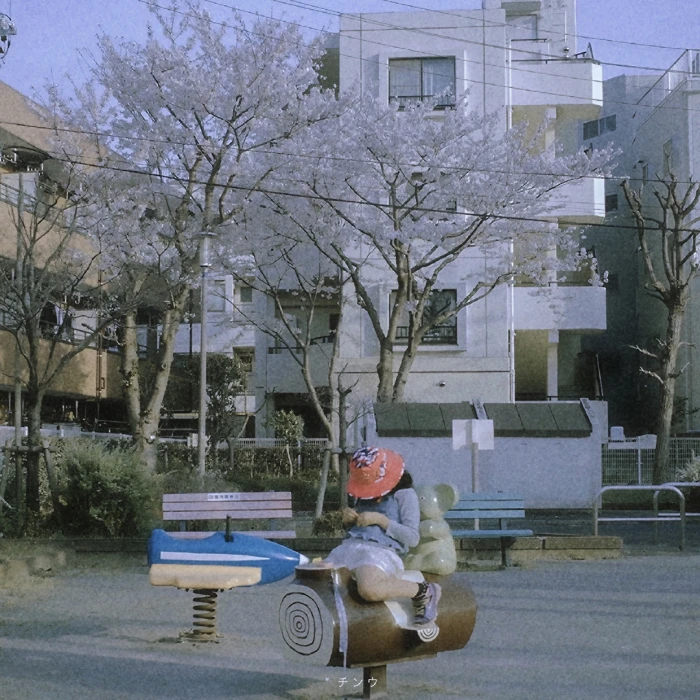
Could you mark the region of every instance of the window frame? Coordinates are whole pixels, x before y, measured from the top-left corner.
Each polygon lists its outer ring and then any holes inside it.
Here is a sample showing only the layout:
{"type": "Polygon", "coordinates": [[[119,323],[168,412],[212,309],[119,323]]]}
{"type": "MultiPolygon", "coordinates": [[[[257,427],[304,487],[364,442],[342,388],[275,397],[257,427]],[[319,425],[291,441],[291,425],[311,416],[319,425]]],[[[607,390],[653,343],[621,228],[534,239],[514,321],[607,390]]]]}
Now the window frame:
{"type": "Polygon", "coordinates": [[[217,314],[226,312],[228,299],[227,298],[226,279],[213,279],[208,281],[207,298],[207,313],[213,313],[217,314]],[[219,293],[223,290],[223,294],[219,293]]]}
{"type": "Polygon", "coordinates": [[[389,104],[398,103],[400,111],[404,109],[407,105],[419,103],[437,98],[437,102],[433,109],[437,111],[442,111],[456,107],[457,76],[456,65],[456,56],[441,56],[393,57],[388,59],[388,96],[389,104]],[[420,64],[420,95],[392,95],[392,65],[397,69],[400,62],[415,62],[420,64]],[[433,61],[450,61],[452,70],[451,81],[452,92],[445,94],[426,94],[424,65],[433,61]]]}
{"type": "Polygon", "coordinates": [[[673,144],[673,139],[671,138],[664,142],[662,146],[662,165],[663,175],[667,178],[673,170],[673,157],[674,153],[673,144]]]}
{"type": "Polygon", "coordinates": [[[615,132],[616,130],[616,114],[611,114],[597,119],[583,122],[582,130],[583,132],[583,140],[587,141],[593,138],[596,138],[605,134],[615,132]]]}
{"type": "Polygon", "coordinates": [[[539,29],[540,19],[537,13],[519,13],[515,14],[508,14],[506,17],[506,24],[508,31],[508,40],[517,42],[522,41],[537,41],[539,37],[539,29]],[[526,19],[532,20],[530,24],[520,23],[526,19]],[[512,36],[512,34],[522,34],[522,36],[512,36]],[[531,36],[524,36],[525,33],[531,33],[531,36]]]}
{"type": "Polygon", "coordinates": [[[249,285],[245,284],[239,284],[237,288],[238,294],[239,304],[249,304],[253,303],[253,287],[249,285]],[[245,299],[243,294],[244,290],[246,292],[246,296],[249,295],[250,297],[249,299],[245,299]]]}
{"type": "Polygon", "coordinates": [[[618,194],[614,193],[605,196],[605,212],[608,213],[613,212],[618,210],[619,205],[619,201],[618,194]]]}
{"type": "MultiPolygon", "coordinates": [[[[459,338],[459,313],[457,313],[446,323],[435,327],[429,330],[420,342],[421,349],[428,347],[442,346],[450,349],[454,349],[460,345],[459,338]]],[[[407,344],[408,340],[408,312],[404,311],[406,324],[397,327],[396,344],[401,345],[407,344]],[[402,336],[402,329],[404,333],[402,336]]],[[[456,306],[458,297],[456,288],[442,288],[433,290],[432,289],[431,296],[438,295],[450,294],[452,304],[456,306]]],[[[395,290],[390,293],[389,304],[391,310],[397,292],[395,290]]]]}

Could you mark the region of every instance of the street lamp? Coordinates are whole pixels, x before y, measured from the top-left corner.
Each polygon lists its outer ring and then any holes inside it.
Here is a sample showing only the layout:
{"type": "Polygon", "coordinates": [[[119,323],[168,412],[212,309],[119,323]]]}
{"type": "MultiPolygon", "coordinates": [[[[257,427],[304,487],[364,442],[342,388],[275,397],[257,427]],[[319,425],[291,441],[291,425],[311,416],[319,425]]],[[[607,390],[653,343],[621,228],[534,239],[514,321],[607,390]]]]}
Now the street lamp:
{"type": "Polygon", "coordinates": [[[209,241],[215,234],[208,232],[200,232],[200,246],[199,250],[201,277],[201,310],[200,333],[200,386],[198,428],[198,465],[199,473],[203,477],[205,473],[206,447],[206,420],[207,398],[206,384],[207,374],[207,315],[208,309],[207,286],[207,278],[208,268],[212,266],[209,261],[209,241]]]}
{"type": "Polygon", "coordinates": [[[0,13],[0,63],[3,62],[10,47],[11,43],[10,37],[16,35],[17,31],[15,25],[9,16],[3,13],[0,13]]]}

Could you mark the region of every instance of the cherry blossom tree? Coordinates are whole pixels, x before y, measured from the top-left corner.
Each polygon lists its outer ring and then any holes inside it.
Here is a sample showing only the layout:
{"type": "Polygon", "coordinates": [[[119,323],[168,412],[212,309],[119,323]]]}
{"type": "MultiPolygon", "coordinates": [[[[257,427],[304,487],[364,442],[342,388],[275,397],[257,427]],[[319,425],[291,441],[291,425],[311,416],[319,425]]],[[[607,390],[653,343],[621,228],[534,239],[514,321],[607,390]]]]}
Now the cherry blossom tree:
{"type": "MultiPolygon", "coordinates": [[[[1,369],[16,381],[15,412],[20,410],[20,387],[27,420],[27,463],[25,500],[28,511],[38,512],[40,503],[39,478],[40,453],[42,448],[42,410],[46,395],[66,373],[71,373],[79,384],[82,369],[77,356],[88,348],[95,349],[102,334],[111,321],[109,310],[103,307],[105,285],[111,281],[107,273],[103,275],[99,265],[100,241],[98,237],[84,234],[91,204],[86,192],[81,191],[82,177],[81,168],[58,162],[37,150],[35,154],[43,160],[41,171],[5,173],[2,179],[3,208],[7,207],[7,220],[12,224],[2,232],[6,235],[4,252],[15,260],[0,264],[0,329],[14,338],[14,354],[4,358],[1,369]]],[[[82,370],[83,382],[94,384],[94,376],[82,370]]],[[[56,508],[58,496],[52,477],[50,483],[56,508]]],[[[15,415],[16,425],[20,425],[20,415],[15,415]]]]}
{"type": "MultiPolygon", "coordinates": [[[[500,120],[470,113],[465,105],[437,114],[429,103],[401,110],[394,105],[383,105],[371,95],[358,97],[351,112],[344,113],[336,122],[323,123],[290,146],[297,149],[287,171],[281,171],[257,193],[257,246],[275,250],[279,245],[312,247],[317,255],[349,282],[347,291],[366,315],[378,342],[377,401],[399,402],[422,340],[446,325],[464,308],[479,301],[515,275],[526,275],[537,283],[578,265],[579,242],[574,231],[560,229],[553,214],[562,185],[603,173],[613,153],[609,150],[563,156],[539,148],[541,132],[527,140],[525,127],[505,131],[500,120]],[[460,280],[458,295],[447,303],[440,303],[438,294],[448,277],[460,280]],[[393,289],[386,323],[377,291],[379,281],[393,289]]],[[[317,264],[313,255],[305,257],[306,264],[317,264]]]]}
{"type": "Polygon", "coordinates": [[[124,386],[132,435],[151,467],[156,463],[153,443],[172,360],[175,337],[200,270],[200,233],[222,234],[245,221],[250,197],[286,160],[284,144],[333,112],[336,100],[318,88],[315,66],[322,50],[319,43],[305,41],[297,27],[263,18],[247,26],[235,13],[229,25],[216,24],[197,2],[175,3],[166,11],[152,2],[153,25],[144,44],[100,38],[100,54],[87,83],[76,87],[71,99],[53,99],[65,123],[77,124],[93,139],[100,156],[94,162],[92,189],[103,194],[95,219],[97,228],[102,221],[109,239],[103,262],[106,266],[132,262],[120,278],[118,293],[150,310],[157,323],[158,343],[153,360],[156,369],[151,386],[144,390],[140,373],[137,313],[131,310],[123,315],[120,332],[124,386]]]}

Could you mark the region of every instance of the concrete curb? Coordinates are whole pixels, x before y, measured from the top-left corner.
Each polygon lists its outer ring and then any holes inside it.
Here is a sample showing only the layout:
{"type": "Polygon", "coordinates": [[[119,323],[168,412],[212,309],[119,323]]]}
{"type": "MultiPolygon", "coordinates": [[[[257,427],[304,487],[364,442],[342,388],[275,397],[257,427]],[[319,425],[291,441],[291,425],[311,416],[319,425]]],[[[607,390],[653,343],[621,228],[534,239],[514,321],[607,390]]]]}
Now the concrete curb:
{"type": "MultiPolygon", "coordinates": [[[[509,548],[511,563],[516,566],[539,560],[588,560],[615,559],[623,556],[623,541],[620,537],[602,536],[570,536],[552,535],[538,536],[515,538],[509,548]]],[[[458,566],[470,568],[484,562],[500,563],[501,557],[499,539],[476,540],[472,539],[456,540],[458,562],[458,566]]]]}
{"type": "MultiPolygon", "coordinates": [[[[611,536],[536,535],[532,537],[514,538],[509,546],[512,563],[517,565],[541,559],[550,560],[613,559],[623,556],[623,538],[611,536]]],[[[148,539],[144,538],[127,539],[75,539],[63,542],[62,546],[68,545],[76,555],[87,554],[141,554],[146,555],[148,539]]],[[[34,557],[16,559],[0,565],[0,586],[6,578],[21,575],[33,575],[67,565],[67,550],[58,548],[53,554],[41,554],[34,557]]],[[[500,561],[500,541],[496,539],[455,539],[459,567],[475,566],[480,562],[488,563],[500,561]]],[[[311,558],[325,556],[342,541],[342,537],[299,537],[292,540],[280,541],[286,546],[311,558]]],[[[50,540],[41,543],[42,547],[50,546],[50,540]]]]}

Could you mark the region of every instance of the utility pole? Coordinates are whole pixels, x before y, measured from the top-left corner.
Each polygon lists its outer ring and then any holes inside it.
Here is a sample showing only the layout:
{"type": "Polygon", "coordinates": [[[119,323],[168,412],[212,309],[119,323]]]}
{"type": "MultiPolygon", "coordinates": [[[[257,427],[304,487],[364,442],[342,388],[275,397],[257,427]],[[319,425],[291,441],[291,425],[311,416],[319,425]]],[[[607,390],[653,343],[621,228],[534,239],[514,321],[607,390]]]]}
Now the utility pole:
{"type": "Polygon", "coordinates": [[[198,430],[198,468],[200,476],[204,476],[206,469],[206,442],[207,378],[207,321],[208,303],[207,284],[208,270],[211,265],[209,261],[209,242],[214,234],[207,232],[202,232],[200,242],[201,297],[200,344],[200,384],[198,430]]]}

